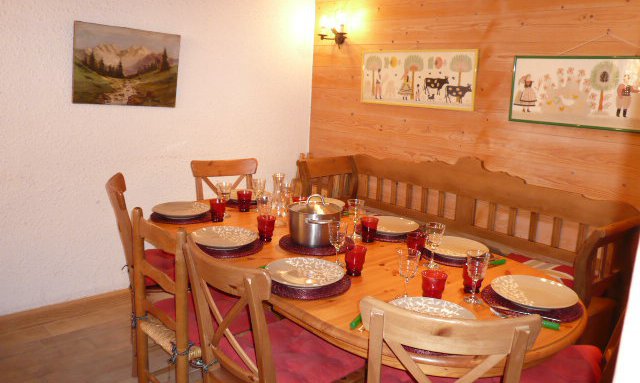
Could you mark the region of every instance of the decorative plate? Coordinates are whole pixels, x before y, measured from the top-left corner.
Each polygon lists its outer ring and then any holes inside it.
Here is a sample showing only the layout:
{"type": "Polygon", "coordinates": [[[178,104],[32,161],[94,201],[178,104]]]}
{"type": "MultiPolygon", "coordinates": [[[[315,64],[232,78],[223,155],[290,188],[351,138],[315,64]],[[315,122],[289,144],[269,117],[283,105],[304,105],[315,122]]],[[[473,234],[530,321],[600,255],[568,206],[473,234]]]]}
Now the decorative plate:
{"type": "Polygon", "coordinates": [[[419,224],[414,221],[405,218],[392,216],[376,216],[379,220],[377,230],[378,232],[389,235],[401,235],[415,230],[419,228],[419,224]]]}
{"type": "Polygon", "coordinates": [[[557,309],[569,307],[574,305],[580,300],[574,291],[562,284],[553,280],[544,278],[526,275],[506,275],[494,279],[491,283],[491,286],[496,293],[506,299],[516,304],[527,307],[541,309],[557,309]]]}
{"type": "MultiPolygon", "coordinates": [[[[234,200],[237,201],[237,191],[236,189],[232,189],[230,193],[230,200],[234,200]]],[[[256,193],[251,189],[246,189],[247,190],[252,190],[251,201],[256,201],[256,193]]],[[[244,190],[244,189],[240,189],[240,190],[244,190]]]]}
{"type": "Polygon", "coordinates": [[[388,303],[396,306],[419,313],[448,318],[472,319],[476,319],[475,315],[464,307],[448,301],[429,297],[402,297],[394,300],[388,303]]]}
{"type": "Polygon", "coordinates": [[[195,231],[191,234],[195,242],[204,246],[215,249],[235,249],[249,244],[259,238],[257,233],[247,229],[239,227],[227,226],[212,226],[199,229],[195,231]]]}
{"type": "Polygon", "coordinates": [[[338,199],[330,198],[324,198],[325,203],[331,203],[337,205],[340,209],[344,209],[345,203],[345,202],[338,199]]]}
{"type": "Polygon", "coordinates": [[[436,251],[437,254],[448,257],[461,258],[466,258],[466,252],[469,250],[481,250],[489,252],[489,248],[481,243],[467,238],[451,236],[444,236],[440,245],[436,251]]]}
{"type": "Polygon", "coordinates": [[[336,282],[342,279],[345,274],[344,269],[336,263],[316,258],[306,257],[295,257],[293,258],[281,259],[268,264],[265,268],[270,274],[273,280],[285,285],[304,288],[325,286],[336,282]]]}
{"type": "Polygon", "coordinates": [[[198,202],[188,201],[180,201],[176,202],[169,202],[160,204],[153,207],[151,211],[170,218],[179,219],[184,219],[196,217],[209,211],[211,207],[206,204],[198,202]]]}

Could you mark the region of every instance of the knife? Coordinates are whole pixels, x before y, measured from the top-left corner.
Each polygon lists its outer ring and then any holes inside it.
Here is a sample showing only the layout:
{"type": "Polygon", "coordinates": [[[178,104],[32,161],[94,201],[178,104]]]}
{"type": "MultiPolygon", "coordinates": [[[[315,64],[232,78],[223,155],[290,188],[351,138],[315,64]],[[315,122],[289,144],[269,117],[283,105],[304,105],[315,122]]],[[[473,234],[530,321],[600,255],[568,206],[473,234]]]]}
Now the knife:
{"type": "Polygon", "coordinates": [[[361,323],[362,322],[362,318],[360,314],[358,314],[357,317],[352,320],[349,325],[350,329],[354,329],[358,327],[361,323]]]}
{"type": "MultiPolygon", "coordinates": [[[[524,311],[513,310],[505,307],[499,306],[491,306],[491,311],[495,314],[501,317],[506,317],[510,316],[508,312],[525,315],[533,315],[532,313],[522,312],[524,311]]],[[[560,330],[560,320],[544,316],[541,316],[542,320],[542,327],[554,330],[560,330]]]]}

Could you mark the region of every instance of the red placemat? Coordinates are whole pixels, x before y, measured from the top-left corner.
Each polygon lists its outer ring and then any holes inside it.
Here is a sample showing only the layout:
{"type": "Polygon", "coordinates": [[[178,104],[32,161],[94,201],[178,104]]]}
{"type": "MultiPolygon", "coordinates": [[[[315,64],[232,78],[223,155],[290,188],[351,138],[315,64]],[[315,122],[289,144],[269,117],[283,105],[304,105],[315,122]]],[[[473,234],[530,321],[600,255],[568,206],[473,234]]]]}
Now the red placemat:
{"type": "Polygon", "coordinates": [[[236,258],[243,257],[254,254],[260,251],[263,247],[263,243],[260,239],[256,239],[256,240],[246,245],[236,249],[228,250],[220,250],[198,245],[204,252],[213,257],[222,259],[231,258],[236,258]]]}
{"type": "MultiPolygon", "coordinates": [[[[524,307],[516,304],[502,297],[494,291],[490,285],[482,290],[481,295],[482,299],[490,306],[494,306],[497,305],[516,310],[527,312],[533,314],[537,314],[556,319],[562,322],[571,322],[577,320],[584,314],[582,306],[578,303],[569,307],[560,309],[542,310],[524,307]]],[[[521,315],[514,312],[514,316],[521,315]]]]}
{"type": "MultiPolygon", "coordinates": [[[[279,245],[285,250],[294,253],[303,255],[318,256],[326,256],[335,255],[335,248],[332,246],[327,246],[312,248],[304,246],[298,244],[293,241],[290,234],[288,234],[280,238],[279,245]]],[[[353,243],[352,238],[347,238],[339,253],[344,253],[348,245],[353,243]]]]}
{"type": "Polygon", "coordinates": [[[211,213],[207,212],[199,216],[187,219],[174,219],[154,212],[150,216],[150,220],[154,222],[160,223],[177,224],[175,225],[200,223],[211,222],[211,213]]]}
{"type": "Polygon", "coordinates": [[[322,299],[339,295],[347,291],[351,285],[351,280],[349,276],[345,275],[342,279],[329,285],[315,288],[301,288],[285,285],[272,280],[272,293],[282,297],[295,299],[308,300],[322,299]]]}
{"type": "MultiPolygon", "coordinates": [[[[378,232],[377,231],[375,238],[376,241],[384,242],[397,243],[401,243],[406,242],[407,235],[406,234],[398,235],[391,235],[378,232]]],[[[361,236],[361,231],[359,223],[356,229],[356,233],[361,236]]]]}
{"type": "MultiPolygon", "coordinates": [[[[237,207],[238,205],[238,200],[236,199],[231,199],[227,201],[227,206],[232,207],[237,207]]],[[[257,205],[257,201],[256,200],[252,200],[251,203],[251,205],[257,205]]]]}

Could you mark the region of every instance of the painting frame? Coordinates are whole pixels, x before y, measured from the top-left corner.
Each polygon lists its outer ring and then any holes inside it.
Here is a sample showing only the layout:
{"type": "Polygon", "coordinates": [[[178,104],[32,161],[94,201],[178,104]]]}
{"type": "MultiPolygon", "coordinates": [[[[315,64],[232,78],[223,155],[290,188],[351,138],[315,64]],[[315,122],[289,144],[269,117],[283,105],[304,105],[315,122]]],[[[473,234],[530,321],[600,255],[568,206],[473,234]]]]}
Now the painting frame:
{"type": "Polygon", "coordinates": [[[625,132],[640,133],[640,56],[618,56],[612,55],[570,56],[517,55],[514,58],[509,111],[509,121],[625,132]]]}
{"type": "Polygon", "coordinates": [[[478,65],[478,49],[422,49],[420,50],[383,50],[363,52],[362,60],[360,100],[364,103],[468,111],[475,111],[476,86],[478,65]]]}
{"type": "Polygon", "coordinates": [[[72,91],[72,102],[78,104],[99,104],[166,107],[175,107],[176,102],[180,44],[180,35],[78,21],[74,21],[72,91]]]}

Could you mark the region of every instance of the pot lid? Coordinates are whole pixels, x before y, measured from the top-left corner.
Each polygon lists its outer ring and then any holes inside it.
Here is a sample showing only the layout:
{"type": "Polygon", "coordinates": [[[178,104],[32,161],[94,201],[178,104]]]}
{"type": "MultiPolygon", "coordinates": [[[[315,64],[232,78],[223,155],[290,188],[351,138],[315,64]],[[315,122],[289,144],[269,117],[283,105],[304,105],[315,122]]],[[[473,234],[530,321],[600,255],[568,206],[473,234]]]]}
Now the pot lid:
{"type": "Polygon", "coordinates": [[[331,203],[327,203],[322,196],[317,194],[309,197],[306,201],[302,201],[294,204],[289,207],[290,211],[306,214],[321,215],[334,214],[339,213],[343,210],[338,205],[331,203]]]}

